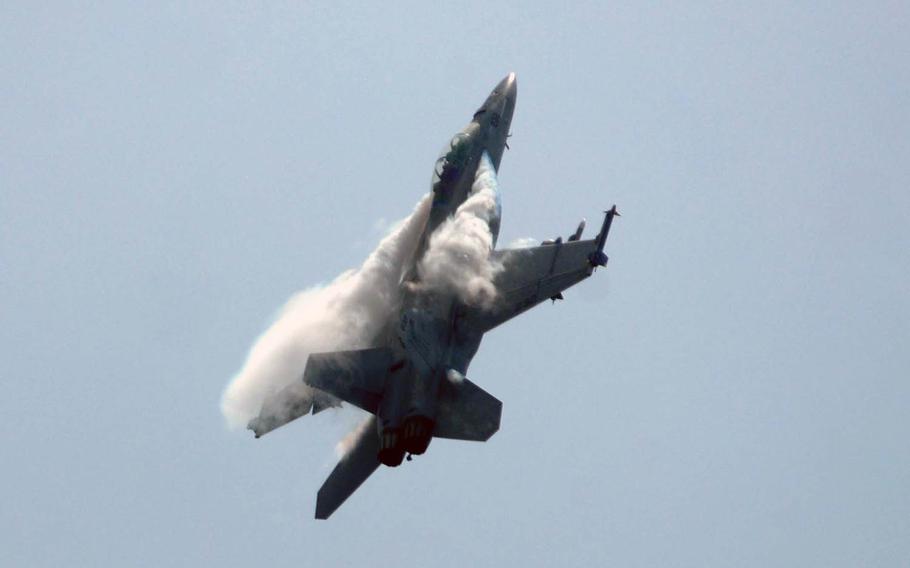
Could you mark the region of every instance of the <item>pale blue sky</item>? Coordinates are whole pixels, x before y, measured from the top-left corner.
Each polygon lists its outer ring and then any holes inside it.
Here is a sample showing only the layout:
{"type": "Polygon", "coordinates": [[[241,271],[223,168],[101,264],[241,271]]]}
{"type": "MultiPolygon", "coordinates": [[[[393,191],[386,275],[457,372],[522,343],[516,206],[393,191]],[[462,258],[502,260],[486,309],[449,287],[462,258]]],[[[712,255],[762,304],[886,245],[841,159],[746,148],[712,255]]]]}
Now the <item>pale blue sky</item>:
{"type": "Polygon", "coordinates": [[[197,3],[90,7],[13,1],[0,6],[0,412],[0,566],[299,566],[303,565],[566,566],[905,566],[910,564],[910,289],[910,11],[904,2],[850,3],[549,4],[516,2],[374,5],[197,3]],[[218,406],[221,391],[277,308],[294,292],[359,264],[380,237],[379,222],[405,216],[428,186],[436,153],[509,70],[518,74],[519,92],[511,145],[501,169],[503,238],[563,236],[615,201],[623,212],[608,243],[611,266],[567,293],[565,302],[543,306],[489,334],[468,375],[504,402],[502,430],[487,444],[434,441],[428,454],[396,470],[381,470],[327,523],[312,520],[316,491],[335,462],[333,448],[351,417],[311,416],[260,439],[226,430],[218,406]]]}

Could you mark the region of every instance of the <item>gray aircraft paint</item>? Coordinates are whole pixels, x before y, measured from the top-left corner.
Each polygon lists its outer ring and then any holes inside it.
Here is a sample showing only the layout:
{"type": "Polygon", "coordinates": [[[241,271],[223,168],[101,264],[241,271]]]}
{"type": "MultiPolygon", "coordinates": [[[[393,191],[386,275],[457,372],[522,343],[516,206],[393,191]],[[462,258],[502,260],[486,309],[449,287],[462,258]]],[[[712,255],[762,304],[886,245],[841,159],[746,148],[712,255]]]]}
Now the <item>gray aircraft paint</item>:
{"type": "MultiPolygon", "coordinates": [[[[580,241],[582,224],[566,242],[559,238],[534,247],[500,251],[493,250],[500,225],[501,207],[496,176],[508,137],[518,89],[514,74],[510,74],[497,85],[466,126],[451,139],[434,166],[430,212],[409,266],[405,267],[399,290],[401,301],[399,317],[388,322],[367,349],[312,354],[307,361],[302,383],[290,386],[265,401],[259,416],[248,425],[258,437],[310,411],[317,412],[333,403],[335,397],[374,414],[350,442],[348,450],[317,494],[316,518],[327,519],[381,464],[398,467],[406,456],[423,454],[433,437],[485,441],[499,429],[502,403],[464,377],[485,332],[547,299],[562,299],[561,291],[591,275],[596,267],[607,265],[603,249],[616,208],[609,210],[597,239],[580,241]],[[475,254],[458,252],[450,261],[480,263],[493,284],[488,294],[476,296],[461,294],[457,282],[436,282],[426,261],[435,252],[437,240],[447,231],[457,231],[459,216],[472,214],[471,223],[484,222],[482,235],[489,239],[475,254]],[[303,383],[320,395],[300,389],[303,383]]],[[[468,279],[471,270],[456,273],[468,279]]]]}

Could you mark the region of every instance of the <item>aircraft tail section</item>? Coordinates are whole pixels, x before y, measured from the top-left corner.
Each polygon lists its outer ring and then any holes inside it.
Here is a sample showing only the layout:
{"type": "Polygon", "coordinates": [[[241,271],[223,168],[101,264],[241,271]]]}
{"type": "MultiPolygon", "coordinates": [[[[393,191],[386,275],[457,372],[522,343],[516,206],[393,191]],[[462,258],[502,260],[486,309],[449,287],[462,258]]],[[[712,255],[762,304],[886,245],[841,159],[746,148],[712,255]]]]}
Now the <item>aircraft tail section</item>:
{"type": "Polygon", "coordinates": [[[248,429],[252,430],[257,438],[300,417],[310,413],[315,414],[328,408],[340,406],[340,399],[375,414],[384,386],[385,379],[393,356],[391,350],[384,348],[375,348],[362,350],[342,351],[312,354],[308,359],[302,382],[293,383],[264,400],[259,415],[249,422],[248,429]]]}
{"type": "Polygon", "coordinates": [[[499,428],[503,403],[460,374],[452,370],[441,383],[440,390],[438,411],[433,435],[436,437],[472,441],[487,441],[499,428]]]}
{"type": "Polygon", "coordinates": [[[376,416],[371,416],[365,424],[355,433],[356,437],[350,450],[337,464],[318,492],[315,514],[315,519],[327,519],[380,465],[377,455],[379,450],[379,438],[377,434],[377,420],[376,416]]]}
{"type": "Polygon", "coordinates": [[[323,391],[376,415],[389,370],[394,361],[394,353],[389,348],[373,348],[360,350],[342,351],[311,354],[308,359],[303,378],[304,383],[319,390],[323,391]]]}

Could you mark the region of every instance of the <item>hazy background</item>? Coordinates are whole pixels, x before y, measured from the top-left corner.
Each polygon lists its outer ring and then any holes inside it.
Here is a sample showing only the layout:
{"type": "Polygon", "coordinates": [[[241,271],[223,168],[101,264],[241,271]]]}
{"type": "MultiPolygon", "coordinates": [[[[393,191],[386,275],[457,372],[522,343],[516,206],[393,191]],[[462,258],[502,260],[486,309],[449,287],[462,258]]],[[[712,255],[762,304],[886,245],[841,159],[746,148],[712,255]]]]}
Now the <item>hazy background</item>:
{"type": "Polygon", "coordinates": [[[905,2],[762,4],[760,9],[715,3],[604,7],[602,3],[453,2],[402,6],[208,3],[105,6],[11,1],[0,10],[0,566],[497,566],[905,566],[910,564],[910,286],[910,10],[905,2]],[[487,445],[436,440],[427,454],[396,470],[381,469],[327,523],[312,520],[317,489],[334,464],[334,444],[357,419],[351,414],[310,416],[260,439],[227,430],[218,408],[221,392],[277,309],[294,292],[360,264],[391,222],[406,215],[429,185],[435,155],[507,72],[518,73],[519,91],[511,144],[500,173],[504,212],[501,240],[569,234],[583,215],[595,233],[602,209],[616,202],[622,212],[609,241],[610,267],[566,294],[566,302],[543,306],[489,334],[468,375],[504,402],[502,429],[487,445]]]}

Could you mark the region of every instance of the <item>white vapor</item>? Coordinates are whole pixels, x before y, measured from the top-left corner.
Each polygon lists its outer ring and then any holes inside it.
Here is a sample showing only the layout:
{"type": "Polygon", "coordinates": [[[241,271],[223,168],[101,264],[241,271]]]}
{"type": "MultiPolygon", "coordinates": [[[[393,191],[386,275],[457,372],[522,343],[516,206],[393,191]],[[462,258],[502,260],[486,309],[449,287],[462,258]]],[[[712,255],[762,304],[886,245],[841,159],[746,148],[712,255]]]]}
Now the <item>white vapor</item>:
{"type": "Polygon", "coordinates": [[[373,417],[368,415],[353,429],[347,434],[336,444],[335,451],[336,456],[339,460],[345,457],[354,447],[370,426],[374,425],[373,417]]]}
{"type": "MultiPolygon", "coordinates": [[[[221,410],[228,424],[236,428],[246,426],[262,412],[256,431],[267,431],[309,411],[314,402],[329,403],[335,399],[302,383],[302,375],[310,353],[373,347],[377,336],[398,312],[401,300],[399,284],[403,275],[410,267],[429,214],[431,198],[428,194],[417,205],[411,215],[399,224],[384,238],[359,269],[347,271],[325,286],[300,291],[288,301],[274,322],[254,343],[243,366],[224,391],[221,401],[221,410]]],[[[484,153],[480,160],[469,196],[432,234],[418,266],[419,286],[455,294],[463,303],[489,307],[497,295],[493,280],[500,267],[489,259],[495,240],[488,224],[498,220],[500,211],[496,172],[488,155],[484,153]]],[[[339,451],[345,453],[353,438],[340,442],[339,451]]]]}
{"type": "Polygon", "coordinates": [[[519,237],[509,242],[509,244],[504,248],[509,249],[521,249],[530,248],[538,246],[541,242],[540,240],[532,237],[519,237]]]}
{"type": "Polygon", "coordinates": [[[310,353],[371,347],[370,343],[397,311],[400,299],[398,288],[402,274],[411,260],[428,217],[431,199],[426,195],[417,205],[411,215],[390,232],[358,269],[347,271],[326,286],[307,289],[296,294],[288,301],[273,324],[259,337],[251,349],[243,366],[224,391],[221,401],[221,410],[228,424],[236,428],[245,426],[258,415],[264,399],[290,386],[297,396],[312,399],[316,393],[300,381],[310,353]]]}
{"type": "Polygon", "coordinates": [[[490,222],[498,217],[500,210],[496,172],[488,154],[484,152],[479,163],[470,195],[457,209],[454,215],[442,223],[431,235],[428,247],[418,266],[421,283],[426,286],[455,293],[460,300],[466,304],[489,307],[497,295],[493,280],[500,267],[489,258],[494,246],[494,238],[489,226],[490,222]]]}

